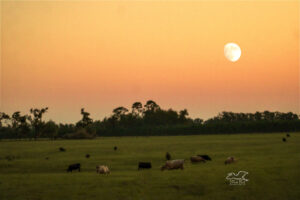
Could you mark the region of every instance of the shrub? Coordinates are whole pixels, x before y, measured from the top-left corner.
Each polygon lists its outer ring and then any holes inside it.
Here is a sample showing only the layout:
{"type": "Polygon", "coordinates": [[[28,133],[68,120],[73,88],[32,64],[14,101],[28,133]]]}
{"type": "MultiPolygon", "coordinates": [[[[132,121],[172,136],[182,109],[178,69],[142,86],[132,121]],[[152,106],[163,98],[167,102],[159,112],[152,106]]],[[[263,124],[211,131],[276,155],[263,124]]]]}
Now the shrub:
{"type": "Polygon", "coordinates": [[[65,135],[64,138],[67,139],[93,139],[97,136],[96,135],[95,133],[89,133],[85,130],[87,129],[81,128],[79,129],[74,133],[70,133],[65,135]]]}

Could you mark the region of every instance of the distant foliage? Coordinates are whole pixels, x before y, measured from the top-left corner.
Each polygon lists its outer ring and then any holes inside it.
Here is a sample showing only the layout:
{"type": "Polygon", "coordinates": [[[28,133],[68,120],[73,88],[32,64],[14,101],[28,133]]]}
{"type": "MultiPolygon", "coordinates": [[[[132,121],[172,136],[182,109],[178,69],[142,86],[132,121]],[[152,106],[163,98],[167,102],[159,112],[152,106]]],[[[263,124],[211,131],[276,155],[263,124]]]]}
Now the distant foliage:
{"type": "Polygon", "coordinates": [[[85,129],[84,128],[80,128],[82,129],[78,129],[75,133],[70,133],[65,135],[64,138],[67,139],[92,139],[96,137],[96,134],[90,133],[85,129]]]}
{"type": "Polygon", "coordinates": [[[122,106],[113,109],[112,115],[101,120],[93,120],[88,112],[83,107],[80,112],[82,119],[74,124],[57,124],[51,120],[47,122],[43,121],[43,116],[48,112],[48,107],[40,109],[36,108],[32,108],[29,115],[24,115],[18,111],[13,113],[11,116],[3,112],[0,112],[0,139],[9,138],[13,139],[26,138],[46,138],[55,139],[59,138],[72,139],[91,139],[97,136],[117,136],[172,135],[212,134],[225,133],[238,133],[300,131],[300,123],[299,116],[291,112],[286,113],[280,112],[272,112],[268,111],[251,113],[247,113],[221,112],[216,116],[205,121],[199,118],[194,119],[190,118],[187,109],[178,111],[171,109],[162,109],[154,100],[149,100],[144,105],[140,102],[133,103],[130,110],[122,106]]]}

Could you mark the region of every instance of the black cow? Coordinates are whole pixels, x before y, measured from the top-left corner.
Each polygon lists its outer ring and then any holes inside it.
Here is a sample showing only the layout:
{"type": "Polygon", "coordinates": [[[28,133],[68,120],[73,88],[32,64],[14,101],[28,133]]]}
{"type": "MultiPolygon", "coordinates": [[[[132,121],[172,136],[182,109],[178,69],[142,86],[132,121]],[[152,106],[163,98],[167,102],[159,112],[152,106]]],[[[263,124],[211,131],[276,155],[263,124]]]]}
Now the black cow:
{"type": "Polygon", "coordinates": [[[114,149],[115,152],[117,150],[117,146],[115,146],[114,149]]]}
{"type": "Polygon", "coordinates": [[[200,157],[201,157],[206,160],[209,161],[213,160],[209,157],[211,156],[205,155],[196,155],[200,157]]]}
{"type": "Polygon", "coordinates": [[[86,154],[86,156],[84,157],[89,158],[90,156],[90,154],[86,154]]]}
{"type": "Polygon", "coordinates": [[[61,148],[60,146],[59,151],[64,152],[66,151],[66,149],[62,147],[61,148]]]}
{"type": "Polygon", "coordinates": [[[282,138],[282,141],[285,142],[287,141],[286,138],[282,138]]]}
{"type": "Polygon", "coordinates": [[[290,134],[286,134],[286,137],[290,137],[290,134]]]}
{"type": "Polygon", "coordinates": [[[171,156],[169,152],[167,152],[166,155],[166,160],[171,160],[171,156]]]}
{"type": "Polygon", "coordinates": [[[76,163],[76,164],[69,165],[68,170],[67,168],[67,172],[72,172],[74,170],[78,170],[80,173],[80,167],[81,167],[80,163],[76,163]]]}
{"type": "Polygon", "coordinates": [[[152,168],[152,166],[150,162],[139,162],[138,169],[138,170],[143,169],[148,169],[152,168]]]}

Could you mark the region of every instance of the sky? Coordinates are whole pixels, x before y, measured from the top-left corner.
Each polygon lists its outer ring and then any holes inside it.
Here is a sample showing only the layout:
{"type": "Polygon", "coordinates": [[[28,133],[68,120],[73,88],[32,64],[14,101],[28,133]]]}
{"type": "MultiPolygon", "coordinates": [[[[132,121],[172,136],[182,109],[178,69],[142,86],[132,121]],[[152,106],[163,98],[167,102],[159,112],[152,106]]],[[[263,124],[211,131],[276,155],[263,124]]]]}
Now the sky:
{"type": "Polygon", "coordinates": [[[150,99],[155,101],[163,108],[188,109],[191,118],[199,117],[205,119],[212,117],[223,111],[244,112],[251,112],[268,110],[286,112],[290,111],[299,113],[299,1],[147,1],[1,1],[1,83],[0,110],[12,114],[15,110],[27,114],[32,107],[49,107],[49,112],[44,116],[57,122],[72,123],[80,120],[80,108],[90,112],[93,119],[101,119],[111,115],[113,109],[119,106],[130,108],[133,102],[139,101],[143,103],[150,99]],[[224,57],[224,45],[232,41],[239,45],[242,51],[240,59],[232,63],[224,57]]]}

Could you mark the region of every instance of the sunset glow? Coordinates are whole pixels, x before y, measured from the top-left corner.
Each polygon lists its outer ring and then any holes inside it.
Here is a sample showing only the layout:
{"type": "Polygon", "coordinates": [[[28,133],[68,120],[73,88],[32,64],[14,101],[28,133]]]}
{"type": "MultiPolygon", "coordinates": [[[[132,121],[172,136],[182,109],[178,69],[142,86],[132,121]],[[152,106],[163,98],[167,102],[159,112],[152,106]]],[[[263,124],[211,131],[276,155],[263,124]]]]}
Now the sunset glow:
{"type": "Polygon", "coordinates": [[[168,1],[164,2],[154,1],[54,1],[1,1],[1,70],[2,83],[1,110],[10,113],[17,110],[27,113],[31,107],[49,106],[49,112],[46,117],[58,122],[74,122],[80,120],[80,109],[83,107],[90,112],[93,119],[100,119],[111,114],[112,110],[120,105],[129,108],[133,102],[152,99],[164,108],[182,109],[187,108],[191,117],[209,118],[222,111],[251,112],[268,110],[285,112],[290,111],[298,113],[299,107],[299,1],[293,1],[211,1],[168,1]],[[224,55],[224,45],[232,40],[242,48],[242,55],[237,62],[229,62],[224,55]]]}

